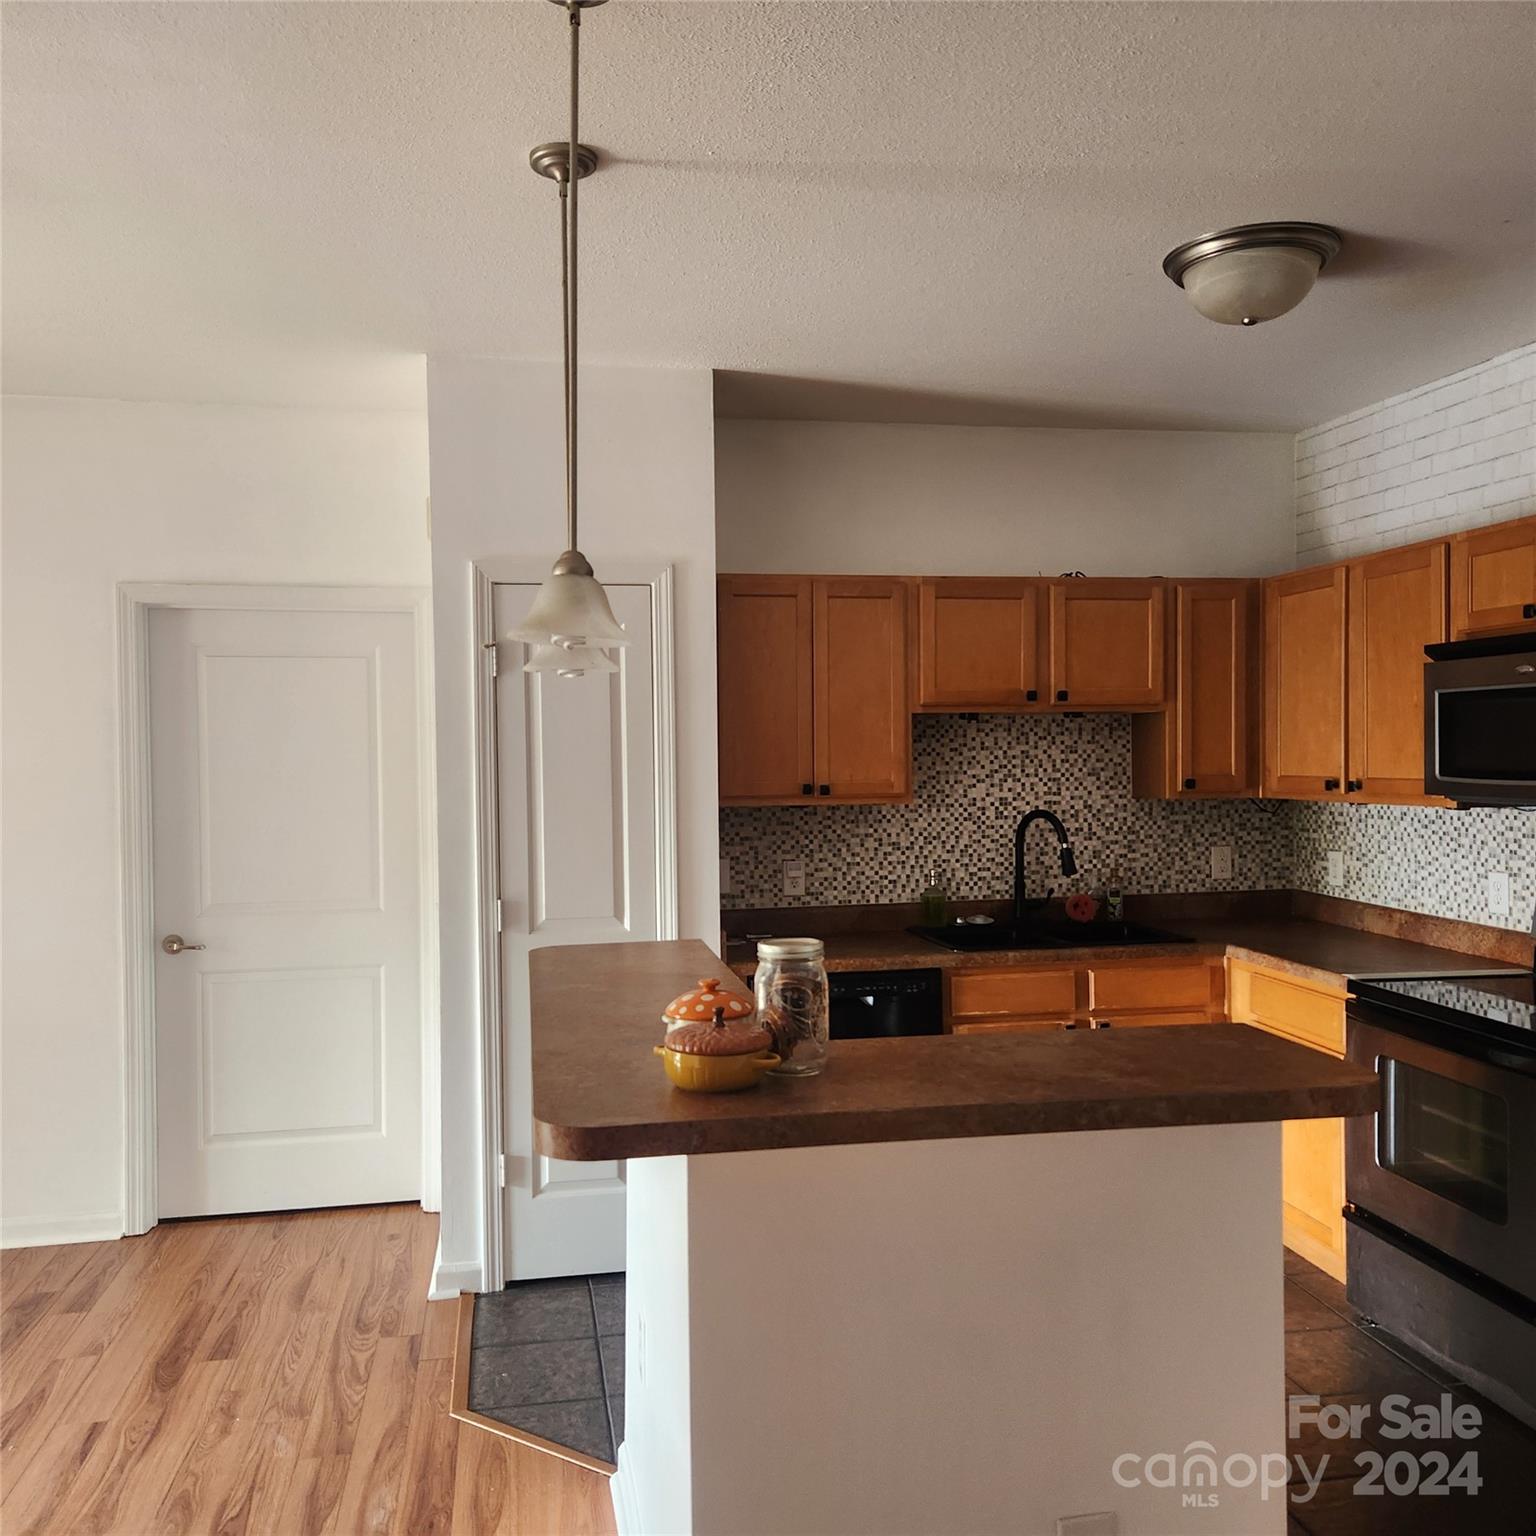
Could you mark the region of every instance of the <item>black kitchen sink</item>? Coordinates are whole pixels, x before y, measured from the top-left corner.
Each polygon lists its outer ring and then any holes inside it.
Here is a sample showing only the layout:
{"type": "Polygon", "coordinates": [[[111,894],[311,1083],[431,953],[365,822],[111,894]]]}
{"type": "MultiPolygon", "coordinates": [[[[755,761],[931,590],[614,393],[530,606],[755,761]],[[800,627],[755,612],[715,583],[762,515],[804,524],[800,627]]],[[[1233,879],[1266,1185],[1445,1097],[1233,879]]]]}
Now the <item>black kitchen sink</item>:
{"type": "Polygon", "coordinates": [[[1132,922],[1080,922],[1051,920],[1025,924],[1019,927],[1004,923],[981,924],[953,923],[938,927],[914,926],[907,932],[946,949],[963,952],[1179,944],[1195,942],[1184,936],[1132,922]]]}

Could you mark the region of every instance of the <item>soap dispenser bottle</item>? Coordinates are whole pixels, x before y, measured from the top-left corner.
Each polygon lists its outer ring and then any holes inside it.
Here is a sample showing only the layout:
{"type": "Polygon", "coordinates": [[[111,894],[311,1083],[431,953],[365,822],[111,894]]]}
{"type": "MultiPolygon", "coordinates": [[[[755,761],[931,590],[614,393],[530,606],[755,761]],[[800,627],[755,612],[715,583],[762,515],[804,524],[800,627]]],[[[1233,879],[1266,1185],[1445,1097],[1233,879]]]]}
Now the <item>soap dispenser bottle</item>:
{"type": "Polygon", "coordinates": [[[939,927],[945,924],[947,917],[948,897],[941,883],[938,865],[933,865],[930,869],[927,882],[920,895],[921,922],[924,926],[939,927]]]}

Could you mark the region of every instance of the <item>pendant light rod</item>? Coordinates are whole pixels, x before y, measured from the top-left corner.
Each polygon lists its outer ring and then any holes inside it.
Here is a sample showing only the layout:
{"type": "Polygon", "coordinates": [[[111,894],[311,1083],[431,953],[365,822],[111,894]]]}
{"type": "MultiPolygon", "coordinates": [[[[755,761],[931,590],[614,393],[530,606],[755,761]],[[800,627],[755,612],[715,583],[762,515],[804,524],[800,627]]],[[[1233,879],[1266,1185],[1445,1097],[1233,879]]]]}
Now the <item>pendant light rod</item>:
{"type": "Polygon", "coordinates": [[[578,223],[579,75],[581,8],[576,0],[567,0],[570,31],[568,173],[558,186],[566,217],[562,224],[562,293],[564,313],[564,371],[566,459],[567,550],[577,552],[578,424],[576,361],[578,338],[578,223]]]}

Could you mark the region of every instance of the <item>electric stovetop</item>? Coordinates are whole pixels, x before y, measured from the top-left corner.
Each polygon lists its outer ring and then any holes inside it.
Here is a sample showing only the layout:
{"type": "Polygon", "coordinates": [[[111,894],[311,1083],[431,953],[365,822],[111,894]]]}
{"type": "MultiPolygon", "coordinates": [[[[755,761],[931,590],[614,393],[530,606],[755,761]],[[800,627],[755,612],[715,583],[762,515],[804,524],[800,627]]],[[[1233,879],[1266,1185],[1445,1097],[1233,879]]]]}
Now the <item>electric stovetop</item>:
{"type": "Polygon", "coordinates": [[[1378,978],[1350,983],[1357,998],[1435,1023],[1471,1030],[1536,1050],[1536,975],[1530,972],[1506,972],[1482,976],[1391,978],[1378,978]]]}

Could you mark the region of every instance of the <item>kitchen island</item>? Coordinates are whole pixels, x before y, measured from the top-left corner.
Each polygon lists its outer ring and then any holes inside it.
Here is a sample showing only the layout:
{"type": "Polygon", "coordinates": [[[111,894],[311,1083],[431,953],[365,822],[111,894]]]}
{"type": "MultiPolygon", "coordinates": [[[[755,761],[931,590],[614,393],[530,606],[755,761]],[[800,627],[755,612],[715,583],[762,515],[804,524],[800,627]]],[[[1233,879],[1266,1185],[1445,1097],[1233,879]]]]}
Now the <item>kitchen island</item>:
{"type": "Polygon", "coordinates": [[[626,1434],[614,1485],[623,1532],[1052,1532],[1059,1517],[1114,1511],[1120,1532],[1284,1532],[1284,1469],[1247,1473],[1284,1454],[1279,1121],[1371,1113],[1378,1093],[1373,1073],[1237,1024],[1187,1025],[1131,1031],[834,1042],[827,1071],[812,1080],[770,1080],[743,1095],[686,1095],[671,1089],[652,1054],[661,1005],[703,975],[728,974],[705,945],[687,942],[546,949],[532,954],[533,1100],[538,1150],[565,1159],[629,1158],[626,1434]],[[1218,1487],[1165,1480],[1160,1453],[1181,1461],[1204,1444],[1222,1469],[1218,1487]]]}

